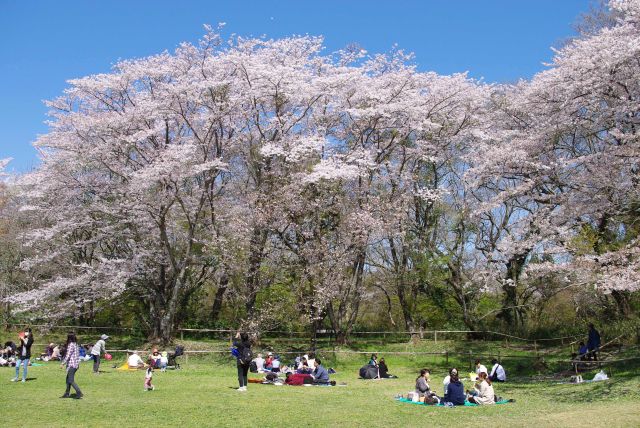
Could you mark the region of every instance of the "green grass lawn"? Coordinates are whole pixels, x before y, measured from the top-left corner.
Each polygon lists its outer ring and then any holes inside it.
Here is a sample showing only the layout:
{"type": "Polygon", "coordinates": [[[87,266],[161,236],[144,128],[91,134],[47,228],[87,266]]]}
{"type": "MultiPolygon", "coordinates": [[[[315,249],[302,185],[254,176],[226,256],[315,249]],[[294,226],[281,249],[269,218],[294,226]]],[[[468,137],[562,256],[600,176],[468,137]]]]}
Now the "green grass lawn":
{"type": "MultiPolygon", "coordinates": [[[[15,370],[11,368],[0,368],[0,383],[1,387],[0,416],[5,426],[232,426],[236,427],[325,426],[352,426],[397,427],[426,425],[433,426],[608,426],[640,427],[640,379],[636,368],[618,368],[610,381],[576,385],[558,384],[558,380],[534,381],[529,375],[516,376],[512,382],[495,385],[496,395],[516,399],[515,403],[484,407],[439,408],[395,402],[394,395],[412,390],[417,369],[426,366],[433,367],[432,388],[441,393],[446,368],[441,357],[401,356],[385,355],[391,370],[399,379],[366,381],[357,379],[357,369],[366,357],[349,355],[324,358],[339,371],[331,378],[348,384],[342,387],[296,387],[250,384],[248,393],[236,392],[237,383],[234,362],[227,356],[182,359],[183,370],[163,372],[156,371],[154,376],[155,392],[143,392],[144,372],[119,372],[109,366],[114,364],[102,364],[103,373],[98,376],[91,374],[91,362],[83,363],[76,377],[86,397],[81,400],[57,398],[63,393],[65,374],[57,363],[47,363],[40,367],[29,367],[29,381],[23,384],[10,382],[15,370]]],[[[464,374],[467,370],[465,357],[456,362],[452,356],[449,365],[459,365],[464,374]]],[[[406,345],[388,345],[387,351],[401,351],[406,345]]],[[[201,344],[204,349],[225,344],[213,342],[201,344]]],[[[432,349],[434,345],[426,343],[421,346],[432,349]]],[[[467,380],[464,387],[471,388],[471,383],[467,380]]],[[[517,356],[518,350],[507,350],[517,356]]],[[[506,353],[505,349],[489,350],[506,353]]],[[[589,380],[593,373],[584,376],[589,380]]],[[[453,343],[441,345],[451,347],[453,343]]]]}

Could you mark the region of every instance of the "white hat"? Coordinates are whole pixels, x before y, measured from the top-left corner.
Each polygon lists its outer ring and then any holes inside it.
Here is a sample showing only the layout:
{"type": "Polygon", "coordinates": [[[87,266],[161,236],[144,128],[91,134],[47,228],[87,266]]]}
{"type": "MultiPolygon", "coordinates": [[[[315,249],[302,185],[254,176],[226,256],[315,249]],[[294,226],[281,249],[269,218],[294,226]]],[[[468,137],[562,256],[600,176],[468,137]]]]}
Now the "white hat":
{"type": "Polygon", "coordinates": [[[273,355],[272,352],[267,352],[269,353],[266,355],[271,356],[273,355]]]}
{"type": "Polygon", "coordinates": [[[109,337],[108,335],[104,334],[102,334],[100,338],[103,340],[107,340],[109,337]]]}

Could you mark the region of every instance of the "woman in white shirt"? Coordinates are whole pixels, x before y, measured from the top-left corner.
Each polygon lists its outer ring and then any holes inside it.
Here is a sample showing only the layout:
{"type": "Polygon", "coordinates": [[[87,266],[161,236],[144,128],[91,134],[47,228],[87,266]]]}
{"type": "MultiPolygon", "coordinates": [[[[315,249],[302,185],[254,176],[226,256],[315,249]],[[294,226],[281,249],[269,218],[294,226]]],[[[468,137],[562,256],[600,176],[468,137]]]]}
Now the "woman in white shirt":
{"type": "Polygon", "coordinates": [[[137,353],[135,350],[133,354],[129,356],[128,361],[128,365],[130,369],[135,369],[144,368],[144,362],[141,358],[137,353]]]}
{"type": "Polygon", "coordinates": [[[506,373],[503,367],[498,363],[497,359],[494,358],[491,362],[493,366],[489,375],[490,380],[493,382],[505,382],[506,380],[506,373]]]}

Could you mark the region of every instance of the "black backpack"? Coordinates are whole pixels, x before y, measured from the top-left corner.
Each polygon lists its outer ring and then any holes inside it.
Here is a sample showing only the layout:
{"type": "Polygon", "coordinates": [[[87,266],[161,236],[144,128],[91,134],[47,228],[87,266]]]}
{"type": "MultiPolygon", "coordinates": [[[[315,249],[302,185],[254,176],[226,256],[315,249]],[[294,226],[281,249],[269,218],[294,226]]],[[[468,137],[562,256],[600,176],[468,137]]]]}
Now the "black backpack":
{"type": "Polygon", "coordinates": [[[253,354],[250,347],[247,346],[242,348],[239,359],[242,364],[250,364],[253,359],[253,354]]]}

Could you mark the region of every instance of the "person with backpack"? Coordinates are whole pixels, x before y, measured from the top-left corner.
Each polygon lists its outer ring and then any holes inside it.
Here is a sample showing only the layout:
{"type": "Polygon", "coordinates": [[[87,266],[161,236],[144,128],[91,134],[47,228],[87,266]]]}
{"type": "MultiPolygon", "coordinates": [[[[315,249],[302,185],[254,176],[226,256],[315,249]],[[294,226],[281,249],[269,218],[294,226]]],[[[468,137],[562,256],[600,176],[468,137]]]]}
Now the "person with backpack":
{"type": "Polygon", "coordinates": [[[248,334],[245,332],[241,333],[237,332],[233,344],[236,351],[238,376],[239,386],[238,391],[242,392],[247,391],[248,378],[247,379],[251,361],[253,360],[253,354],[251,350],[251,345],[248,334]]]}

